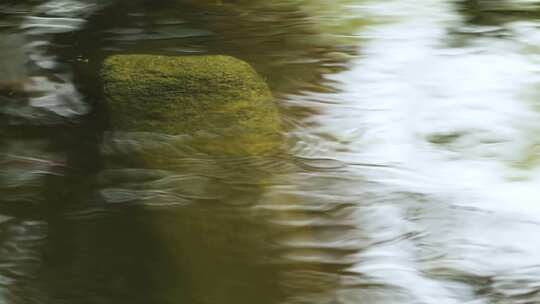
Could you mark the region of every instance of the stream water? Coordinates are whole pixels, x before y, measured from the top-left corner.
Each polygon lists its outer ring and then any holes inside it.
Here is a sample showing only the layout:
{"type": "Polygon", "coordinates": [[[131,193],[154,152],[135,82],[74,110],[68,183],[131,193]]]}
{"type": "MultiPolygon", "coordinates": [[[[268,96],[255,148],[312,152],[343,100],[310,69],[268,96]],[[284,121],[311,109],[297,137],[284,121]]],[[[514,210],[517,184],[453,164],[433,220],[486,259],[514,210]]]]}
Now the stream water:
{"type": "Polygon", "coordinates": [[[449,304],[540,304],[540,106],[540,1],[531,0],[298,0],[252,1],[2,0],[0,8],[0,304],[194,303],[449,304]],[[121,133],[110,129],[99,77],[100,64],[109,54],[142,53],[171,55],[228,54],[249,62],[269,83],[282,118],[286,140],[281,154],[244,158],[215,157],[197,151],[188,135],[173,136],[155,133],[121,133]],[[143,159],[153,152],[166,150],[165,166],[151,166],[143,159]]]}

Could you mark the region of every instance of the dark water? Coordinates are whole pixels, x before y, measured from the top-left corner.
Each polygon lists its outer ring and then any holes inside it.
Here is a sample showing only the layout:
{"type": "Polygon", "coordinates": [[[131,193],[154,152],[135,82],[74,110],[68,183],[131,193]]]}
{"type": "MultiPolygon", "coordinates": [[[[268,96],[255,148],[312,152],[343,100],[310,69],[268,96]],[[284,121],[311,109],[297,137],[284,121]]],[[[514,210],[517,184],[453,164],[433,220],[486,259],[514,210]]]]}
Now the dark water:
{"type": "Polygon", "coordinates": [[[420,303],[523,304],[540,303],[540,168],[540,114],[537,100],[540,68],[540,1],[430,0],[362,1],[358,0],[198,1],[164,0],[159,1],[83,0],[2,1],[0,5],[0,289],[0,303],[420,303]],[[189,135],[170,136],[156,133],[123,133],[110,130],[98,73],[102,61],[111,54],[142,53],[174,55],[228,54],[249,62],[269,82],[283,121],[285,140],[282,153],[241,158],[211,156],[198,151],[189,135]]]}

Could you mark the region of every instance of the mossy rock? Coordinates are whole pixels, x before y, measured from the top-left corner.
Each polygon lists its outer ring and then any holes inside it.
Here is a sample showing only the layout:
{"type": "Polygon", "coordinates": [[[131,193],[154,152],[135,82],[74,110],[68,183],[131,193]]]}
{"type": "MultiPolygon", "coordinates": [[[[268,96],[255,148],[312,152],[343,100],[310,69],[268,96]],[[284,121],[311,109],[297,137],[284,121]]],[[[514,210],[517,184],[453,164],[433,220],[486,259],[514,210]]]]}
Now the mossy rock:
{"type": "Polygon", "coordinates": [[[187,134],[200,139],[195,141],[197,148],[205,153],[240,156],[251,156],[274,152],[281,146],[279,114],[267,85],[261,77],[245,62],[229,56],[181,56],[133,55],[114,55],[105,60],[102,70],[102,77],[108,109],[112,126],[117,130],[132,132],[153,132],[174,135],[187,134]]]}

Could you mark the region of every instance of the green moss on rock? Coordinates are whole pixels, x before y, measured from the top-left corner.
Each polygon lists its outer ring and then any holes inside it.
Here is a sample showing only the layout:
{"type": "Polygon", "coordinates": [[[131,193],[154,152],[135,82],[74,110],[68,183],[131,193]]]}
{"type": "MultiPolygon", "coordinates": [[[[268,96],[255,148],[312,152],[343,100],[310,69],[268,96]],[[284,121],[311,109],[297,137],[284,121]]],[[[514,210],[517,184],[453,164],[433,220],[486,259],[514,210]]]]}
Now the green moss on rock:
{"type": "Polygon", "coordinates": [[[175,57],[150,55],[115,55],[105,60],[102,71],[102,76],[109,114],[114,128],[122,131],[145,132],[156,132],[175,135],[180,134],[213,134],[213,140],[208,140],[209,136],[203,136],[196,147],[204,152],[237,155],[255,155],[275,151],[280,144],[280,120],[270,92],[265,82],[247,63],[229,56],[179,56],[175,57]]]}

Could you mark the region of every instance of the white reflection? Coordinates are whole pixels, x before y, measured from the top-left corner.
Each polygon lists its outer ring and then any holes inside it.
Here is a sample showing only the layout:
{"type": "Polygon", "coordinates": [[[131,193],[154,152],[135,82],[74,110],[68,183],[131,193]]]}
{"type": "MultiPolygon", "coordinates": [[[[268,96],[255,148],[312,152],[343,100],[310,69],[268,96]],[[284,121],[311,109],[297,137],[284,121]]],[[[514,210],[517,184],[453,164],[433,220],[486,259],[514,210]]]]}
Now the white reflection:
{"type": "Polygon", "coordinates": [[[357,255],[358,261],[352,269],[369,284],[375,284],[378,288],[346,290],[342,294],[343,301],[354,303],[367,298],[373,303],[494,303],[535,303],[539,301],[540,211],[540,170],[537,161],[540,114],[535,110],[540,67],[537,49],[540,36],[537,23],[527,21],[508,22],[489,27],[466,24],[451,1],[411,1],[378,1],[358,8],[384,22],[358,34],[366,40],[358,52],[363,55],[355,60],[348,71],[328,77],[338,83],[341,94],[312,94],[299,100],[320,100],[314,106],[323,112],[315,121],[319,126],[316,132],[347,143],[347,149],[331,148],[323,155],[350,164],[358,178],[357,184],[342,184],[351,199],[357,198],[357,222],[364,238],[370,243],[357,255]],[[368,195],[365,189],[359,190],[364,180],[371,184],[368,195]],[[491,35],[494,31],[505,35],[491,35]]]}
{"type": "Polygon", "coordinates": [[[33,8],[32,16],[25,17],[19,27],[25,38],[26,46],[17,48],[17,54],[25,54],[24,67],[29,62],[34,69],[33,73],[25,75],[25,79],[18,79],[23,85],[24,91],[30,95],[29,106],[30,112],[35,109],[53,113],[62,117],[72,117],[85,114],[90,110],[73,83],[71,73],[63,69],[61,61],[51,51],[53,44],[54,35],[70,33],[79,30],[85,26],[88,17],[103,7],[109,1],[48,0],[33,8]]]}

